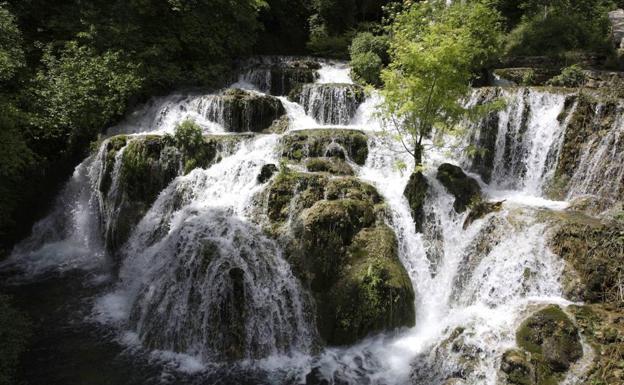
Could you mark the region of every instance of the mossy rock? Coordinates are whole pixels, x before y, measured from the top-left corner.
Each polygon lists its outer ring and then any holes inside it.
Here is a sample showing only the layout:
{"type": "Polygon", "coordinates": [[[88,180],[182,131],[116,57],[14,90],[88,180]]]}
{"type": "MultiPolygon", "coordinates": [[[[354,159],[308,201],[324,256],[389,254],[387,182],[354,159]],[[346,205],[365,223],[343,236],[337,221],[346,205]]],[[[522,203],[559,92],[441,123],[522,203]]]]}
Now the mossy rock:
{"type": "Polygon", "coordinates": [[[278,170],[277,166],[274,164],[266,164],[264,165],[263,165],[259,174],[257,178],[258,183],[266,183],[278,170]]]}
{"type": "Polygon", "coordinates": [[[268,202],[267,213],[272,226],[283,230],[272,234],[281,234],[286,245],[286,255],[295,273],[310,291],[315,301],[317,310],[317,328],[325,342],[331,345],[340,345],[352,343],[371,333],[403,326],[412,326],[414,321],[414,297],[409,278],[399,260],[395,236],[391,229],[381,223],[385,207],[382,199],[373,186],[364,183],[353,177],[332,177],[324,173],[302,173],[283,168],[267,188],[268,202]]]}
{"type": "Polygon", "coordinates": [[[583,348],[580,341],[579,330],[566,314],[557,305],[550,305],[534,314],[524,321],[516,332],[516,341],[518,346],[531,354],[531,360],[535,368],[538,384],[546,384],[555,379],[559,379],[570,367],[574,363],[583,356],[583,348]]]}
{"type": "Polygon", "coordinates": [[[444,163],[438,169],[437,178],[451,194],[455,197],[454,208],[459,214],[465,211],[471,203],[481,200],[481,190],[477,181],[473,178],[467,176],[461,168],[452,164],[444,163]]]}
{"type": "Polygon", "coordinates": [[[342,159],[337,157],[331,158],[311,158],[306,161],[306,169],[310,172],[326,172],[331,174],[340,175],[354,175],[354,172],[351,166],[342,159]]]}
{"type": "Polygon", "coordinates": [[[275,121],[283,117],[286,112],[280,100],[272,96],[258,94],[253,92],[239,89],[228,89],[220,95],[212,96],[212,104],[207,113],[207,118],[220,123],[224,126],[225,130],[231,132],[261,132],[267,130],[272,127],[275,121]]]}
{"type": "Polygon", "coordinates": [[[506,376],[507,383],[515,385],[531,385],[535,384],[535,375],[534,368],[530,360],[530,354],[520,349],[514,349],[504,352],[501,363],[501,370],[506,376]]]}
{"type": "Polygon", "coordinates": [[[189,172],[196,168],[205,168],[220,160],[220,154],[232,151],[239,141],[247,137],[246,135],[212,135],[204,137],[204,143],[190,152],[184,152],[176,146],[175,140],[171,136],[148,135],[136,137],[116,136],[105,142],[106,148],[103,173],[99,189],[104,198],[104,210],[115,214],[110,218],[113,223],[107,223],[105,227],[105,236],[107,248],[114,253],[129,237],[135,226],[150,208],[160,193],[176,177],[189,172]],[[116,161],[120,161],[117,190],[111,193],[112,175],[116,161]],[[119,152],[123,147],[123,154],[117,159],[119,152]]]}
{"type": "Polygon", "coordinates": [[[463,229],[467,229],[472,223],[486,216],[491,213],[501,211],[504,201],[495,202],[477,201],[470,205],[470,211],[463,224],[463,229]]]}
{"type": "Polygon", "coordinates": [[[317,63],[307,63],[302,61],[286,66],[274,66],[269,69],[271,79],[269,91],[271,95],[287,96],[294,89],[308,83],[313,83],[319,76],[317,71],[321,66],[317,63]]]}
{"type": "Polygon", "coordinates": [[[282,150],[282,156],[288,159],[296,161],[301,161],[306,158],[323,157],[330,157],[349,158],[358,165],[364,165],[368,156],[368,152],[367,137],[363,132],[355,130],[339,129],[316,129],[312,130],[305,130],[293,132],[283,137],[281,142],[282,150]]]}
{"type": "Polygon", "coordinates": [[[301,214],[303,223],[303,230],[301,234],[301,248],[306,251],[301,256],[301,262],[306,270],[310,275],[310,283],[313,291],[321,291],[335,283],[345,263],[343,259],[346,248],[351,242],[354,236],[361,230],[374,224],[375,218],[373,206],[365,202],[349,199],[319,201],[301,214]]]}
{"type": "Polygon", "coordinates": [[[321,330],[328,328],[322,333],[331,344],[343,345],[351,344],[373,332],[379,332],[389,328],[410,327],[414,325],[414,294],[409,276],[397,257],[397,242],[392,230],[383,224],[376,227],[363,229],[354,238],[348,249],[347,256],[348,262],[342,275],[329,294],[329,304],[335,311],[335,316],[330,325],[321,325],[321,330]]]}
{"type": "Polygon", "coordinates": [[[410,207],[413,220],[415,224],[416,231],[422,233],[424,229],[425,214],[424,209],[425,201],[429,187],[426,177],[420,172],[416,172],[411,175],[404,192],[404,195],[408,201],[410,207]]]}
{"type": "Polygon", "coordinates": [[[552,251],[564,259],[574,270],[570,273],[575,273],[581,281],[580,298],[571,299],[595,303],[621,303],[620,290],[620,278],[624,273],[624,225],[619,222],[598,220],[580,213],[570,212],[561,212],[556,214],[549,214],[549,218],[556,224],[549,241],[549,245],[552,251]]]}

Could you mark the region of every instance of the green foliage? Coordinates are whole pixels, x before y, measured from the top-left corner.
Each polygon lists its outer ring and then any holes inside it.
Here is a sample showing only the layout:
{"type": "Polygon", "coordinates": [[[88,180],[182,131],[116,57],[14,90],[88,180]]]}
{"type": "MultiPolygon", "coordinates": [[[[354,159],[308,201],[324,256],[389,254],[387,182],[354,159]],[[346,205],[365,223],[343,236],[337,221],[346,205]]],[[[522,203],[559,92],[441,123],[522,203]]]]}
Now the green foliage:
{"type": "Polygon", "coordinates": [[[99,55],[91,47],[79,45],[75,40],[66,44],[61,51],[56,54],[51,46],[47,47],[42,58],[43,68],[37,73],[35,81],[36,86],[35,93],[40,112],[36,122],[40,128],[42,137],[66,137],[70,146],[84,146],[94,139],[104,128],[125,112],[129,98],[140,88],[142,79],[138,75],[139,68],[123,59],[120,52],[108,51],[99,55]]]}
{"type": "Polygon", "coordinates": [[[24,67],[24,54],[21,46],[22,42],[22,37],[15,20],[14,16],[5,8],[4,4],[0,3],[0,82],[9,80],[15,75],[19,68],[24,67]]]}
{"type": "Polygon", "coordinates": [[[204,141],[201,127],[196,123],[193,120],[187,119],[175,127],[174,138],[179,148],[184,152],[188,152],[197,150],[204,141]]]}
{"type": "Polygon", "coordinates": [[[498,53],[501,45],[501,27],[499,14],[481,2],[462,3],[456,2],[449,6],[443,1],[416,3],[405,11],[393,17],[394,23],[391,28],[391,63],[382,73],[384,102],[381,107],[382,114],[397,130],[401,136],[405,148],[415,159],[416,168],[422,163],[423,139],[430,136],[434,130],[449,130],[468,112],[460,100],[470,91],[470,82],[473,72],[486,66],[498,53]]]}
{"type": "Polygon", "coordinates": [[[560,75],[556,76],[548,81],[548,85],[562,87],[578,87],[583,85],[586,81],[587,77],[583,70],[580,66],[575,64],[575,65],[570,66],[563,69],[560,75]]]}
{"type": "Polygon", "coordinates": [[[388,37],[384,35],[378,36],[374,35],[370,32],[363,32],[356,35],[353,40],[350,47],[350,52],[352,73],[356,79],[374,85],[380,85],[381,81],[380,77],[382,68],[389,63],[389,57],[388,53],[389,45],[389,41],[388,37]]]}
{"type": "Polygon", "coordinates": [[[30,323],[26,316],[11,305],[8,297],[4,295],[0,295],[0,342],[0,374],[0,385],[8,385],[15,384],[15,370],[18,364],[20,355],[25,351],[26,345],[31,333],[30,328],[30,323]]]}
{"type": "Polygon", "coordinates": [[[607,0],[590,0],[586,1],[556,0],[541,2],[526,0],[519,5],[519,10],[523,14],[518,23],[508,36],[506,51],[508,55],[516,56],[547,55],[558,55],[567,51],[578,50],[589,50],[593,52],[607,52],[611,49],[609,41],[609,25],[607,14],[614,6],[612,2],[607,0]]]}

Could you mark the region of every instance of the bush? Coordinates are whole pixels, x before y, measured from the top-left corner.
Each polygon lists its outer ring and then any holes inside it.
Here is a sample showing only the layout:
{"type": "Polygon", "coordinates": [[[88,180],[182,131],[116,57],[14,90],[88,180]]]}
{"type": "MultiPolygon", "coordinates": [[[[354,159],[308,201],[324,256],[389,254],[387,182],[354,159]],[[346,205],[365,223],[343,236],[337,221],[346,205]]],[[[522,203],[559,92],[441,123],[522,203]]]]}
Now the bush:
{"type": "Polygon", "coordinates": [[[352,73],[356,79],[376,86],[381,85],[380,75],[383,68],[383,64],[381,58],[376,54],[372,52],[368,52],[364,53],[359,53],[353,56],[350,64],[352,73]]]}
{"type": "Polygon", "coordinates": [[[384,35],[376,36],[369,32],[361,32],[354,37],[350,47],[350,53],[352,58],[356,55],[371,52],[375,53],[382,61],[386,65],[389,61],[389,57],[388,53],[389,45],[389,38],[384,35]]]}
{"type": "Polygon", "coordinates": [[[188,153],[196,151],[203,142],[203,132],[200,126],[192,120],[188,119],[175,126],[174,138],[177,145],[183,152],[188,153]]]}
{"type": "Polygon", "coordinates": [[[41,60],[44,66],[36,75],[34,91],[39,112],[36,123],[41,129],[43,138],[67,137],[70,147],[79,148],[88,148],[88,143],[110,124],[125,113],[129,99],[141,86],[142,80],[138,74],[138,67],[125,61],[120,52],[110,51],[99,54],[89,47],[80,45],[75,41],[69,41],[59,53],[55,53],[52,46],[47,47],[41,60]]]}
{"type": "Polygon", "coordinates": [[[546,15],[540,13],[524,18],[510,33],[507,38],[506,53],[512,56],[540,56],[544,55],[555,56],[571,50],[589,50],[595,52],[607,52],[611,49],[609,41],[609,25],[606,14],[592,18],[587,15],[571,11],[554,9],[546,15]]]}
{"type": "Polygon", "coordinates": [[[389,50],[389,40],[387,36],[376,36],[369,32],[363,32],[356,35],[352,42],[350,49],[351,63],[352,73],[356,79],[376,86],[381,85],[380,75],[381,71],[389,61],[388,48],[389,50]]]}
{"type": "Polygon", "coordinates": [[[570,66],[563,69],[561,74],[549,80],[547,84],[552,86],[567,87],[578,87],[583,85],[586,81],[586,76],[583,70],[580,66],[575,64],[575,65],[570,66]]]}

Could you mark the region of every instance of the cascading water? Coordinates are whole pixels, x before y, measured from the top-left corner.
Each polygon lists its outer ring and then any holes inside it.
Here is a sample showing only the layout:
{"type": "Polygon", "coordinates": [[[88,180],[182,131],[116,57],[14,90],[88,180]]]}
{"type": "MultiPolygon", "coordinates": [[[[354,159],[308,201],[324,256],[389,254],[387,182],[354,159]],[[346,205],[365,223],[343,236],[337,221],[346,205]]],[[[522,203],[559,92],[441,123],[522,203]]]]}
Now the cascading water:
{"type": "MultiPolygon", "coordinates": [[[[593,195],[604,198],[612,203],[622,199],[624,194],[624,106],[618,105],[615,110],[613,122],[609,130],[604,135],[600,132],[595,135],[585,144],[580,157],[579,165],[569,184],[568,200],[585,195],[593,195]]],[[[605,105],[597,105],[596,119],[605,119],[605,105]]]]}
{"type": "MultiPolygon", "coordinates": [[[[315,329],[313,303],[284,258],[282,246],[257,226],[257,198],[266,185],[256,179],[264,165],[280,163],[279,134],[259,135],[240,140],[234,149],[221,155],[216,163],[177,176],[162,190],[118,252],[121,262],[118,282],[95,302],[99,320],[120,326],[147,350],[171,351],[199,358],[204,364],[248,359],[263,370],[286,374],[271,381],[275,383],[302,383],[312,367],[319,376],[335,383],[402,384],[441,384],[460,377],[466,384],[497,384],[501,353],[515,345],[515,329],[532,306],[547,303],[565,304],[560,283],[562,262],[547,249],[546,226],[539,218],[537,207],[562,207],[543,198],[543,189],[554,169],[568,120],[560,121],[568,96],[527,89],[487,90],[488,96],[473,95],[473,104],[501,96],[508,101],[505,109],[472,127],[472,142],[493,145],[493,153],[476,164],[473,159],[448,159],[449,155],[440,151],[429,153],[425,173],[429,186],[425,210],[427,220],[425,232],[417,233],[404,190],[410,175],[396,166],[399,162],[411,169],[413,162],[392,137],[378,132],[381,125],[372,112],[380,97],[376,95],[360,101],[345,66],[322,62],[314,83],[303,86],[302,104],[279,98],[294,130],[337,124],[365,130],[369,138],[369,155],[363,167],[346,160],[359,178],[375,186],[388,206],[387,222],[396,233],[400,258],[415,288],[416,327],[373,336],[349,348],[327,348],[316,354],[320,341],[315,329]],[[457,214],[453,208],[453,198],[435,177],[436,166],[447,161],[466,164],[491,184],[486,190],[494,197],[514,195],[499,212],[490,214],[464,229],[465,214],[457,214]],[[490,167],[487,179],[482,171],[490,167]]],[[[107,144],[80,165],[65,189],[53,214],[36,225],[32,236],[16,248],[9,262],[33,273],[59,268],[90,268],[107,263],[104,234],[119,214],[120,164],[126,150],[124,146],[107,162],[107,144]],[[103,175],[111,175],[106,194],[100,193],[103,175]]],[[[174,96],[161,101],[114,129],[110,133],[173,132],[175,124],[187,118],[195,119],[207,132],[223,134],[239,123],[227,123],[219,95],[174,96]]],[[[617,129],[588,146],[572,190],[587,193],[593,172],[606,166],[589,149],[596,148],[618,160],[622,119],[617,119],[617,129]]],[[[246,73],[236,85],[284,96],[284,83],[277,92],[270,68],[246,73]]],[[[242,130],[251,131],[251,125],[243,125],[242,130]]],[[[612,174],[621,179],[620,169],[612,174]]]]}

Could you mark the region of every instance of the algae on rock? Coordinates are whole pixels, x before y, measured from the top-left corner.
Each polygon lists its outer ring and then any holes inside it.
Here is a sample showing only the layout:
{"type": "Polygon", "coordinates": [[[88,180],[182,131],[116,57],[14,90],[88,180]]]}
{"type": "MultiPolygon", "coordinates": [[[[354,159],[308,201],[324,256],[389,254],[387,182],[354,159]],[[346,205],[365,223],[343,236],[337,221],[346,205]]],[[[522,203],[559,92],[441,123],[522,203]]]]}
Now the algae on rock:
{"type": "Polygon", "coordinates": [[[414,294],[410,279],[398,258],[397,241],[393,231],[383,223],[382,215],[385,209],[382,199],[373,187],[353,177],[331,177],[327,174],[313,174],[284,170],[272,180],[267,190],[267,215],[270,222],[270,231],[282,239],[286,246],[288,259],[297,275],[312,293],[316,303],[317,327],[322,338],[330,345],[343,345],[350,344],[372,333],[414,324],[414,294]]]}

